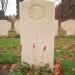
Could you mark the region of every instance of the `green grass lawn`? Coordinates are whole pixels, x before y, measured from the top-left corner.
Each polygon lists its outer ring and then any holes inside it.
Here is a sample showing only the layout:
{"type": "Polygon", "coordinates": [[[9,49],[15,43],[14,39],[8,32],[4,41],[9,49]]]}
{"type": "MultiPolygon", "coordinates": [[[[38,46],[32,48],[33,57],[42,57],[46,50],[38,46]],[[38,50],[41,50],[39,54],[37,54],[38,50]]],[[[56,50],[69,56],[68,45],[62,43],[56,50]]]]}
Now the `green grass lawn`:
{"type": "Polygon", "coordinates": [[[56,37],[55,40],[55,49],[54,56],[58,58],[62,61],[62,66],[61,64],[62,68],[62,69],[64,73],[64,75],[75,75],[75,35],[70,35],[72,36],[67,36],[63,38],[64,37],[56,37]]]}
{"type": "Polygon", "coordinates": [[[2,37],[4,38],[0,38],[0,64],[11,64],[19,62],[20,60],[19,53],[20,55],[20,38],[10,38],[4,37],[6,38],[2,37]]]}

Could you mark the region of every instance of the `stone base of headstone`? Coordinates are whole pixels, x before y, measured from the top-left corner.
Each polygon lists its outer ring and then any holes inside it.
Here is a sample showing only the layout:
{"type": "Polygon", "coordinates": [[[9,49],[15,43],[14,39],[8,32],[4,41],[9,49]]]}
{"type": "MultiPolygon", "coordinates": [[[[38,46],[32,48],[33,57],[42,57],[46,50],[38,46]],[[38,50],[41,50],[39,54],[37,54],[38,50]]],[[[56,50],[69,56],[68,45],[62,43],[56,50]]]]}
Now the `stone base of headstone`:
{"type": "Polygon", "coordinates": [[[8,31],[8,37],[14,37],[18,34],[17,33],[16,31],[10,31],[12,30],[8,31]]]}
{"type": "Polygon", "coordinates": [[[56,36],[61,37],[63,36],[64,38],[66,36],[66,32],[63,28],[59,28],[58,31],[58,35],[56,36]]]}

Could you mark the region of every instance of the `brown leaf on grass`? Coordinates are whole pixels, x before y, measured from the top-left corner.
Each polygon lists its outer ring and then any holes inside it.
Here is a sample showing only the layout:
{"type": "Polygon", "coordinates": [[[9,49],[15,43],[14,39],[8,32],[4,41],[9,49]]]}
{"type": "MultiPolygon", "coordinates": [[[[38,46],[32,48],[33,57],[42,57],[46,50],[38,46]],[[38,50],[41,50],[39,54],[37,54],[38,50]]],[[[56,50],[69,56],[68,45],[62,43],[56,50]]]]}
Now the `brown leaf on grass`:
{"type": "Polygon", "coordinates": [[[74,50],[69,50],[68,52],[69,54],[74,52],[74,50]]]}
{"type": "Polygon", "coordinates": [[[68,59],[68,55],[66,53],[63,57],[63,58],[68,59]]]}
{"type": "Polygon", "coordinates": [[[75,45],[75,41],[73,41],[72,44],[75,45]]]}
{"type": "Polygon", "coordinates": [[[6,64],[2,66],[2,69],[7,70],[5,69],[9,69],[10,65],[9,67],[9,64],[6,64]]]}
{"type": "Polygon", "coordinates": [[[67,44],[63,46],[63,49],[67,49],[71,47],[71,44],[67,44]]]}
{"type": "Polygon", "coordinates": [[[56,48],[54,48],[54,51],[59,50],[56,48]]]}
{"type": "Polygon", "coordinates": [[[74,46],[73,51],[75,51],[75,47],[74,46]]]}
{"type": "Polygon", "coordinates": [[[13,69],[18,65],[14,64],[11,64],[11,67],[9,68],[13,69]]]}
{"type": "Polygon", "coordinates": [[[69,48],[69,47],[65,45],[64,44],[63,49],[65,49],[69,48]]]}
{"type": "Polygon", "coordinates": [[[0,47],[0,50],[4,50],[4,47],[0,47]]]}
{"type": "Polygon", "coordinates": [[[74,58],[70,57],[69,56],[68,61],[73,61],[74,58]]]}

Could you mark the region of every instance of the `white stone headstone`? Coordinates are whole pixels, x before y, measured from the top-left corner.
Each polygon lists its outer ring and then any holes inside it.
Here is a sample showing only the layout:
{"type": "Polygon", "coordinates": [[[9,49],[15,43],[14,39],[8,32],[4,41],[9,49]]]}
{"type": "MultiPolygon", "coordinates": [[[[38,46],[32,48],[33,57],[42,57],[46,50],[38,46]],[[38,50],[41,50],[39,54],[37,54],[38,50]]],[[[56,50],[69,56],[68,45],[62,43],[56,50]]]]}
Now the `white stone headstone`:
{"type": "Polygon", "coordinates": [[[50,63],[51,68],[53,68],[54,58],[54,39],[57,29],[57,24],[55,20],[55,7],[54,3],[46,1],[38,0],[39,1],[35,0],[37,1],[31,1],[23,2],[20,6],[21,11],[20,12],[20,28],[21,36],[22,52],[22,61],[25,61],[29,63],[30,64],[40,64],[42,61],[44,64],[49,63],[50,63]],[[45,46],[46,46],[46,47],[45,51],[43,51],[45,46]],[[35,45],[35,47],[32,46],[35,45]],[[35,58],[35,62],[34,60],[35,58]]]}

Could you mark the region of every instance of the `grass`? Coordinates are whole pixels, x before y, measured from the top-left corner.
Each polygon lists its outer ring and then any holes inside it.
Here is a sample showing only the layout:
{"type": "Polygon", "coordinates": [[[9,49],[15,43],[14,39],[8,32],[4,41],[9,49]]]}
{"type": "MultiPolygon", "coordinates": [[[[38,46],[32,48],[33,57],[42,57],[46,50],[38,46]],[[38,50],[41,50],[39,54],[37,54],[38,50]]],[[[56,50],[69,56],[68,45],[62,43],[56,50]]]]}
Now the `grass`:
{"type": "Polygon", "coordinates": [[[62,62],[62,66],[61,64],[62,68],[62,69],[64,73],[64,75],[75,75],[75,35],[69,35],[71,36],[61,37],[56,37],[55,40],[55,50],[54,55],[56,59],[56,57],[59,58],[62,62]]]}
{"type": "Polygon", "coordinates": [[[8,38],[4,37],[6,38],[2,37],[4,38],[0,38],[0,64],[11,64],[19,62],[20,60],[19,56],[20,52],[20,38],[8,38]]]}

